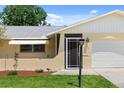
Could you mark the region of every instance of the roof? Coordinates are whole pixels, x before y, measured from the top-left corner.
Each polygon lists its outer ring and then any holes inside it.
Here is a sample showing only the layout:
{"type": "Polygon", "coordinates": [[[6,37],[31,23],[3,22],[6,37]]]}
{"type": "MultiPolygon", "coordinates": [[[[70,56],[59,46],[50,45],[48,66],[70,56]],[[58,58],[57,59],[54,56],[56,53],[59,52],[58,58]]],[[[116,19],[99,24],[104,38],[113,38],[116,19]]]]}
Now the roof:
{"type": "Polygon", "coordinates": [[[67,26],[7,26],[5,27],[7,31],[6,30],[5,35],[9,38],[28,38],[26,39],[33,38],[38,38],[38,39],[43,37],[46,38],[43,36],[48,36],[53,34],[58,33],[64,30],[66,30],[79,25],[84,24],[91,21],[98,19],[111,14],[116,13],[121,15],[124,16],[124,11],[119,10],[115,10],[113,11],[112,11],[108,13],[100,15],[95,17],[80,21],[81,22],[76,23],[66,27],[67,26]]]}
{"type": "Polygon", "coordinates": [[[83,20],[74,24],[68,26],[64,28],[62,28],[58,30],[47,34],[47,36],[51,35],[52,34],[60,32],[64,30],[66,30],[79,25],[84,24],[91,21],[96,20],[105,16],[115,13],[119,14],[123,16],[124,16],[124,11],[119,10],[115,10],[101,15],[100,15],[90,18],[89,18],[85,20],[83,20]]]}
{"type": "Polygon", "coordinates": [[[54,32],[60,29],[66,27],[64,26],[6,26],[5,29],[6,29],[5,34],[6,37],[7,35],[7,38],[40,38],[45,36],[49,33],[54,32]]]}

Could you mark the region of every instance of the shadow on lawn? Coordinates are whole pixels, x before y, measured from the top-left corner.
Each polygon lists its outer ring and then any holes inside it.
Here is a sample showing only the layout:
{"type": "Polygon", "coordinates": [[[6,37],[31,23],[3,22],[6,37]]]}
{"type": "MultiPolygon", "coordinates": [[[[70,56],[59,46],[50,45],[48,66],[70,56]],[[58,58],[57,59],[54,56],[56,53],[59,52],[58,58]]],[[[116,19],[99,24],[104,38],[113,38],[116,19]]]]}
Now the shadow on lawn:
{"type": "Polygon", "coordinates": [[[73,86],[78,87],[78,85],[74,83],[70,82],[69,82],[66,84],[73,86]]]}

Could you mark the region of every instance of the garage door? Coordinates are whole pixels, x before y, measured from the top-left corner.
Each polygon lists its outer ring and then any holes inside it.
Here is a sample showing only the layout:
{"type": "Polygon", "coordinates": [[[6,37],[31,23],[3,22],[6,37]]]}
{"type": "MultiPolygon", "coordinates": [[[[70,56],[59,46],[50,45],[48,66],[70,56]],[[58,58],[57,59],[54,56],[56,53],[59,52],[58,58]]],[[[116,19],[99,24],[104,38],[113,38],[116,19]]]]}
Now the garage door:
{"type": "Polygon", "coordinates": [[[95,41],[97,42],[93,42],[92,51],[93,55],[92,53],[92,66],[95,67],[124,67],[124,41],[95,41]]]}

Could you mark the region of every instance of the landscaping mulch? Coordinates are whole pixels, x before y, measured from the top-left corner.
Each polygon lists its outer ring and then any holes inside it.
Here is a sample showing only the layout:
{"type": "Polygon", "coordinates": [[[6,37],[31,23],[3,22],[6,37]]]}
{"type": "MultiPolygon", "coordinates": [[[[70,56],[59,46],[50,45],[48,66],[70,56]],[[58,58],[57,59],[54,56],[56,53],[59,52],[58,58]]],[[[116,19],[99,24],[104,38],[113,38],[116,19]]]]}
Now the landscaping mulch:
{"type": "Polygon", "coordinates": [[[6,76],[7,75],[7,71],[0,71],[0,76],[6,76]]]}
{"type": "MultiPolygon", "coordinates": [[[[46,72],[38,73],[34,71],[17,71],[17,76],[40,76],[41,75],[46,76],[51,74],[52,73],[54,72],[46,72]]],[[[0,71],[0,76],[7,76],[9,72],[10,71],[0,71]]]]}

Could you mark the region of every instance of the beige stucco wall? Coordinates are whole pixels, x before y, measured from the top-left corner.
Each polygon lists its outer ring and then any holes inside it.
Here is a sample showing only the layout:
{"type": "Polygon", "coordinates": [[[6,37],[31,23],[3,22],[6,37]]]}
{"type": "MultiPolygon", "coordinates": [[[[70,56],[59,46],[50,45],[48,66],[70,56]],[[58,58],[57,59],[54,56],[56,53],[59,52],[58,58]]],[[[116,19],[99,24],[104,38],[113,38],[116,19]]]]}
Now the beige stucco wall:
{"type": "MultiPolygon", "coordinates": [[[[23,55],[19,58],[18,65],[18,69],[21,70],[33,70],[42,68],[43,69],[49,68],[53,70],[59,70],[64,69],[65,65],[65,63],[64,58],[65,60],[64,51],[64,34],[61,34],[60,39],[59,51],[58,55],[54,56],[53,56],[55,52],[52,53],[53,54],[52,56],[54,57],[46,58],[39,58],[39,54],[38,56],[34,53],[33,58],[31,54],[27,56],[25,56],[26,54],[24,56],[24,58],[22,57],[23,55]],[[29,56],[30,58],[27,57],[29,56]]],[[[83,47],[83,68],[86,69],[92,68],[92,45],[94,41],[101,40],[124,40],[124,33],[117,33],[119,34],[111,33],[84,33],[82,34],[90,39],[90,42],[85,42],[84,46],[83,47]],[[110,37],[111,35],[111,38],[107,38],[105,37],[110,37]]],[[[16,46],[16,48],[10,45],[6,46],[8,45],[6,43],[9,41],[4,41],[4,45],[3,43],[0,47],[0,52],[1,50],[0,55],[1,59],[0,60],[0,70],[6,70],[4,69],[11,70],[13,69],[13,66],[15,62],[13,58],[14,54],[14,51],[18,49],[18,46],[16,46]],[[5,59],[5,55],[8,55],[8,59],[5,59]],[[6,68],[5,66],[6,64],[6,68]]],[[[52,49],[55,47],[55,43],[52,47],[51,45],[52,49]]],[[[51,54],[51,51],[54,51],[52,50],[46,50],[49,51],[51,54]]]]}
{"type": "Polygon", "coordinates": [[[89,38],[90,40],[91,41],[87,44],[90,46],[86,46],[86,44],[83,46],[87,48],[87,52],[86,56],[84,52],[84,68],[88,69],[91,68],[92,68],[92,44],[97,41],[103,41],[101,40],[108,41],[112,41],[110,40],[115,41],[123,41],[124,39],[124,33],[83,33],[84,36],[89,38]]]}
{"type": "Polygon", "coordinates": [[[9,41],[11,40],[2,40],[2,43],[0,45],[0,58],[6,58],[4,57],[13,58],[14,57],[14,53],[17,52],[19,54],[19,58],[46,58],[50,57],[50,58],[55,56],[55,38],[53,35],[49,40],[49,44],[46,44],[45,47],[45,52],[20,52],[20,45],[9,45],[9,41]]]}
{"type": "Polygon", "coordinates": [[[65,65],[64,46],[64,36],[67,32],[68,34],[75,33],[79,33],[83,34],[83,38],[87,38],[87,36],[90,40],[89,42],[85,42],[84,46],[83,47],[83,68],[86,69],[92,68],[92,46],[93,42],[100,40],[107,40],[105,41],[112,40],[118,40],[116,41],[122,40],[120,41],[124,40],[124,35],[123,30],[124,32],[124,25],[123,27],[124,21],[124,17],[120,15],[116,14],[113,14],[109,15],[99,19],[84,23],[62,31],[57,33],[60,33],[60,42],[58,55],[55,54],[56,49],[55,42],[55,38],[52,39],[51,37],[55,37],[54,35],[50,37],[50,44],[46,46],[46,52],[44,53],[20,53],[19,50],[19,46],[14,46],[8,45],[8,41],[3,42],[6,43],[3,47],[1,45],[0,48],[0,69],[5,69],[5,63],[7,63],[6,68],[9,69],[13,69],[14,60],[12,58],[14,55],[14,51],[19,52],[19,56],[20,58],[18,62],[18,69],[24,70],[23,69],[29,70],[33,70],[41,68],[47,69],[45,68],[50,68],[53,70],[59,70],[64,69],[65,65]],[[10,59],[4,59],[7,54],[9,58],[10,59]]]}
{"type": "MultiPolygon", "coordinates": [[[[45,58],[41,59],[37,58],[20,58],[18,62],[18,69],[21,70],[33,70],[42,68],[43,69],[49,68],[53,70],[59,70],[64,69],[65,65],[65,63],[64,58],[65,60],[64,51],[64,34],[61,34],[60,39],[59,51],[58,55],[55,56],[50,58],[45,58]]],[[[124,40],[124,34],[122,33],[115,34],[113,33],[108,33],[110,34],[106,33],[83,33],[83,35],[84,35],[90,39],[90,42],[85,42],[83,49],[83,68],[86,69],[92,68],[92,45],[94,41],[101,40],[124,40]],[[104,38],[107,37],[110,36],[114,38],[115,39],[110,38],[108,39],[104,38]]],[[[6,69],[10,70],[13,69],[13,66],[15,62],[14,59],[11,58],[7,59],[2,58],[1,60],[0,58],[0,70],[5,70],[5,67],[6,69]],[[6,68],[5,66],[5,62],[6,64],[6,68]]],[[[14,47],[8,47],[8,49],[5,49],[9,51],[11,51],[9,50],[13,51],[14,47]]],[[[2,52],[0,54],[3,53],[8,53],[8,54],[10,53],[6,51],[6,52],[3,51],[4,50],[0,48],[2,52]]],[[[15,52],[10,52],[13,53],[15,52]]]]}
{"type": "Polygon", "coordinates": [[[84,37],[89,37],[89,38],[92,42],[100,40],[124,40],[124,33],[83,33],[84,35],[84,37]]]}
{"type": "MultiPolygon", "coordinates": [[[[47,70],[45,69],[49,68],[53,71],[59,70],[63,69],[63,65],[62,67],[63,64],[59,62],[61,61],[58,61],[62,59],[51,58],[47,59],[39,59],[35,58],[29,59],[25,58],[27,59],[20,58],[22,59],[18,59],[17,65],[18,63],[17,68],[17,70],[31,70],[42,69],[47,70]]],[[[10,59],[0,59],[0,70],[13,70],[14,69],[13,66],[15,63],[14,59],[8,58],[10,59]]]]}
{"type": "Polygon", "coordinates": [[[120,40],[120,41],[124,40],[124,25],[123,27],[124,22],[124,18],[123,16],[116,13],[112,14],[110,14],[110,15],[99,18],[96,20],[91,21],[87,22],[86,23],[71,27],[71,28],[64,30],[60,32],[59,32],[61,36],[60,38],[60,42],[59,53],[57,57],[61,59],[60,62],[61,63],[62,63],[63,68],[64,66],[64,58],[65,60],[64,51],[64,35],[68,33],[69,34],[74,33],[78,33],[83,34],[83,38],[86,39],[88,37],[90,40],[90,42],[85,43],[83,47],[83,68],[86,69],[92,68],[92,46],[93,42],[100,40],[107,40],[105,41],[112,40],[118,40],[116,41],[120,40]]]}
{"type": "MultiPolygon", "coordinates": [[[[92,60],[91,57],[92,59],[91,55],[92,57],[92,42],[91,41],[89,42],[86,43],[86,41],[83,47],[83,67],[84,69],[88,69],[92,67],[91,66],[92,62],[91,64],[92,60]]],[[[58,62],[62,63],[62,64],[63,68],[62,66],[63,70],[65,66],[65,56],[64,45],[65,44],[64,41],[65,36],[64,38],[65,33],[61,33],[60,42],[59,52],[58,56],[59,54],[58,59],[60,57],[61,60],[58,62]],[[60,54],[61,54],[61,55],[60,56],[60,54]]]]}
{"type": "MultiPolygon", "coordinates": [[[[112,40],[120,41],[124,40],[124,33],[82,33],[85,38],[87,38],[88,37],[90,41],[89,42],[85,42],[83,48],[83,67],[84,69],[88,69],[92,68],[92,46],[93,42],[100,40],[107,40],[105,41],[112,40]]],[[[60,57],[61,61],[60,59],[61,64],[62,62],[64,66],[65,63],[64,62],[65,57],[64,54],[64,37],[65,33],[61,33],[60,44],[59,50],[59,54],[57,55],[61,55],[60,54],[62,55],[57,57],[60,57]]]]}
{"type": "MultiPolygon", "coordinates": [[[[59,32],[62,36],[64,36],[64,34],[78,33],[83,34],[83,38],[86,39],[87,37],[91,40],[89,41],[91,42],[85,43],[84,48],[84,50],[86,50],[83,54],[83,68],[87,69],[92,68],[92,45],[94,41],[101,40],[122,40],[120,41],[124,40],[124,25],[123,27],[124,22],[124,18],[123,16],[116,13],[114,13],[109,15],[108,15],[88,22],[75,26],[72,27],[64,30],[60,32],[59,32]]],[[[61,46],[60,49],[62,51],[64,51],[64,46],[61,46]]],[[[65,37],[62,37],[61,36],[61,41],[63,38],[65,37]]],[[[61,43],[62,43],[61,45],[63,44],[63,40],[61,43]]],[[[64,58],[64,57],[63,55],[63,60],[64,58]]],[[[62,54],[64,55],[64,53],[62,54]]]]}
{"type": "Polygon", "coordinates": [[[3,40],[0,47],[0,70],[12,70],[15,63],[14,57],[14,53],[17,52],[19,53],[18,64],[18,69],[21,70],[28,70],[43,69],[50,68],[52,70],[59,70],[64,68],[64,64],[60,62],[62,61],[61,57],[64,55],[62,53],[58,53],[60,54],[56,56],[55,51],[56,51],[55,48],[56,50],[55,41],[55,37],[54,35],[49,38],[49,44],[45,46],[46,48],[44,53],[21,53],[20,50],[19,45],[10,45],[8,44],[9,40],[3,40]]]}

